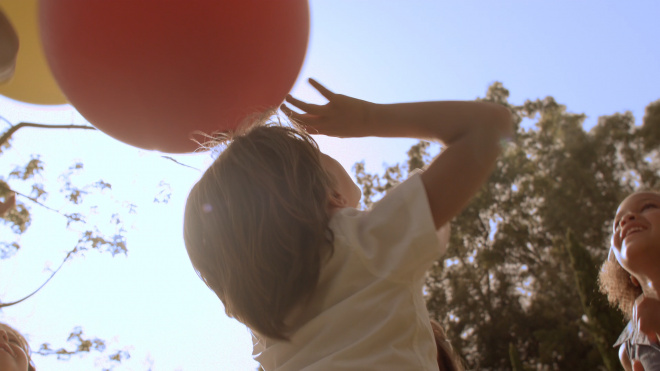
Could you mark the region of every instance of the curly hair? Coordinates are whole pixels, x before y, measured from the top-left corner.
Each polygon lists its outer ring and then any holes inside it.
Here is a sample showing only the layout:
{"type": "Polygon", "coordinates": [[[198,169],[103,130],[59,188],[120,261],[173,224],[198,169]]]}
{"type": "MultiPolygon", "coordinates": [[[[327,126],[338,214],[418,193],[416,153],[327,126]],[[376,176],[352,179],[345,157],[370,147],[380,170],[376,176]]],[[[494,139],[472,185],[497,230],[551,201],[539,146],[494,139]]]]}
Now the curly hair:
{"type": "Polygon", "coordinates": [[[318,282],[322,260],[332,254],[332,234],[328,226],[330,214],[327,208],[329,196],[334,186],[334,178],[321,166],[321,153],[315,141],[304,131],[275,122],[268,122],[252,126],[230,138],[229,143],[191,191],[186,204],[184,220],[184,238],[187,252],[198,275],[216,294],[224,304],[226,313],[242,322],[260,334],[276,339],[286,340],[290,329],[284,320],[293,307],[310,297],[318,282]]]}
{"type": "Polygon", "coordinates": [[[643,293],[641,287],[634,285],[630,279],[631,275],[623,268],[615,258],[614,254],[610,253],[601,267],[598,278],[599,286],[601,292],[606,295],[608,300],[611,305],[618,308],[628,320],[632,320],[632,311],[633,305],[637,297],[643,293]]]}
{"type": "Polygon", "coordinates": [[[18,341],[19,345],[23,350],[27,356],[28,362],[28,371],[37,371],[31,358],[31,350],[27,341],[23,335],[19,332],[10,326],[4,323],[0,322],[0,330],[4,330],[8,333],[14,338],[18,341]]]}
{"type": "MultiPolygon", "coordinates": [[[[631,274],[622,267],[616,259],[611,250],[607,258],[602,265],[599,274],[598,279],[600,291],[607,296],[608,301],[613,307],[617,307],[624,315],[626,319],[631,320],[633,307],[636,298],[643,293],[642,288],[632,283],[631,278],[631,274]]],[[[638,193],[649,192],[660,194],[657,190],[653,189],[642,188],[628,195],[626,198],[638,193]]]]}

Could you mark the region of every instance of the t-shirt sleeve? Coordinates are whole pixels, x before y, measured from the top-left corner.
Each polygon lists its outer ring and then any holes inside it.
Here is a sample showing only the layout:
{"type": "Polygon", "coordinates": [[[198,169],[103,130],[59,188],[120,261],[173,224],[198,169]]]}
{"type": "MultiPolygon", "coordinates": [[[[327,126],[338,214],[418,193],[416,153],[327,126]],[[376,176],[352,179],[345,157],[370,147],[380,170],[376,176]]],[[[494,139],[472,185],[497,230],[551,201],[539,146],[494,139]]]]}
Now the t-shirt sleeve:
{"type": "Polygon", "coordinates": [[[632,321],[630,321],[626,326],[615,343],[614,343],[613,347],[617,347],[621,345],[627,341],[632,339],[634,336],[634,329],[632,321]]]}
{"type": "Polygon", "coordinates": [[[344,238],[360,257],[367,268],[375,275],[401,281],[419,280],[438,258],[442,256],[446,250],[449,237],[449,224],[436,231],[425,189],[421,179],[421,172],[415,172],[411,177],[390,191],[367,212],[344,219],[341,227],[337,234],[337,238],[344,238]]]}

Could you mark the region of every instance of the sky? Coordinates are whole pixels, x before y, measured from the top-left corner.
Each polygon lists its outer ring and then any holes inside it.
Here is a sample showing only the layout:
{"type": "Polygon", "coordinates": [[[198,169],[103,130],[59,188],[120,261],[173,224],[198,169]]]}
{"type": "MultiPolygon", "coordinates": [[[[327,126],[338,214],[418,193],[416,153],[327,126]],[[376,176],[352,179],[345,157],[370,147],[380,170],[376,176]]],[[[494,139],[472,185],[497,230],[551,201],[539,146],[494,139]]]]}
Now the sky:
{"type": "MultiPolygon", "coordinates": [[[[311,76],[336,92],[379,103],[439,100],[470,100],[483,96],[491,83],[501,81],[510,92],[510,103],[521,104],[526,100],[552,96],[570,112],[586,114],[585,129],[596,124],[598,117],[631,110],[640,126],[646,105],[660,98],[660,52],[657,47],[660,31],[657,25],[660,3],[653,1],[538,1],[310,0],[310,36],[306,59],[291,94],[317,104],[324,101],[305,81],[311,76]]],[[[178,165],[158,153],[136,149],[96,131],[21,129],[15,136],[10,150],[0,156],[0,176],[6,179],[10,171],[37,155],[45,162],[42,180],[51,194],[45,204],[64,212],[69,210],[58,191],[62,185],[58,177],[75,161],[82,161],[85,169],[75,178],[84,183],[101,179],[112,184],[112,190],[91,198],[85,206],[100,205],[94,217],[102,228],[112,228],[107,221],[111,213],[119,211],[127,224],[128,254],[114,256],[93,252],[73,258],[40,293],[20,304],[0,311],[0,319],[25,333],[34,348],[47,341],[54,347],[66,345],[66,336],[78,325],[86,336],[102,338],[108,341],[108,351],[126,348],[132,356],[114,370],[255,370],[249,332],[239,323],[225,315],[220,300],[195,276],[182,241],[182,213],[187,193],[212,159],[208,153],[173,156],[176,160],[200,170],[178,165]],[[161,181],[167,183],[173,195],[167,204],[152,202],[162,188],[161,181]],[[126,199],[137,205],[136,214],[128,214],[123,203],[126,199]]],[[[38,286],[77,241],[77,230],[67,230],[65,218],[19,197],[33,212],[33,225],[20,239],[22,249],[10,259],[0,261],[0,297],[5,302],[18,299],[38,286]]],[[[339,139],[316,136],[321,148],[350,170],[357,161],[364,161],[368,171],[379,172],[385,165],[403,161],[413,139],[339,139]]],[[[0,115],[10,124],[27,121],[51,124],[87,123],[71,106],[35,106],[0,97],[0,115]]],[[[46,370],[97,369],[103,365],[96,353],[62,362],[50,357],[34,357],[39,369],[46,370]]],[[[10,182],[10,186],[29,194],[28,184],[10,182]]],[[[12,234],[0,225],[3,240],[12,234]]],[[[9,125],[0,121],[1,131],[9,125]]]]}

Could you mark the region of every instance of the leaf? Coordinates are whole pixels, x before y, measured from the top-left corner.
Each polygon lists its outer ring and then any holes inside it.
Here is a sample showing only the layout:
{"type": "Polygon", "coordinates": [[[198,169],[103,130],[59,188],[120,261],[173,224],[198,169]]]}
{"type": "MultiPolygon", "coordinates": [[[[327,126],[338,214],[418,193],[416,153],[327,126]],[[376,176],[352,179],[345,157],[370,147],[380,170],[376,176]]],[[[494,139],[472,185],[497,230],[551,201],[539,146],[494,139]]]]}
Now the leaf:
{"type": "Polygon", "coordinates": [[[17,253],[20,248],[20,245],[16,242],[6,242],[0,241],[0,259],[5,259],[9,258],[13,256],[17,253]]]}
{"type": "Polygon", "coordinates": [[[172,194],[172,189],[170,185],[166,182],[161,180],[158,186],[158,191],[153,201],[155,203],[161,203],[166,204],[170,201],[172,194]]]}

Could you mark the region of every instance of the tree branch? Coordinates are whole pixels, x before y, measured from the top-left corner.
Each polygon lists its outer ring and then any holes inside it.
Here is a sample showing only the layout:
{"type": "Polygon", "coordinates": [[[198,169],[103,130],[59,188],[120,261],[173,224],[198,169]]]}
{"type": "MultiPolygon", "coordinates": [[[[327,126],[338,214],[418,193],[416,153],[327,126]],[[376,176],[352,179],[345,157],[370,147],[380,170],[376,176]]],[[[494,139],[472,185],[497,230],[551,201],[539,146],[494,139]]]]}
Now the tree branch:
{"type": "Polygon", "coordinates": [[[67,215],[42,203],[36,199],[32,197],[28,196],[17,191],[0,183],[0,187],[4,188],[6,191],[15,193],[15,194],[23,197],[37,204],[42,207],[46,208],[46,209],[57,213],[63,216],[68,219],[71,219],[67,215]]]}
{"type": "Polygon", "coordinates": [[[190,168],[195,170],[199,171],[201,170],[194,167],[180,162],[173,158],[172,157],[163,155],[162,158],[172,161],[177,164],[182,166],[190,168]]]}
{"type": "MultiPolygon", "coordinates": [[[[24,127],[29,127],[49,129],[78,129],[93,130],[97,130],[95,127],[86,125],[76,125],[72,124],[66,125],[52,125],[22,122],[14,126],[11,126],[0,138],[0,146],[6,143],[15,132],[24,127]]],[[[200,170],[194,167],[184,164],[169,156],[160,156],[166,159],[174,162],[182,166],[190,168],[195,170],[200,171],[200,170]]]]}
{"type": "Polygon", "coordinates": [[[31,123],[25,122],[20,123],[11,127],[0,137],[0,146],[4,145],[15,132],[20,129],[24,127],[30,127],[50,129],[76,129],[97,130],[95,127],[87,125],[72,125],[74,124],[66,125],[51,125],[31,123]]]}
{"type": "Polygon", "coordinates": [[[34,295],[42,289],[60,270],[63,266],[71,257],[75,250],[69,252],[63,260],[57,269],[52,273],[48,279],[35,290],[31,293],[23,298],[13,302],[7,303],[0,303],[0,309],[6,307],[12,306],[20,303],[26,300],[34,295]]]}

